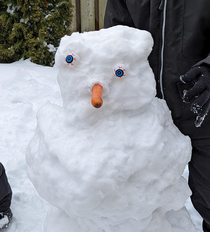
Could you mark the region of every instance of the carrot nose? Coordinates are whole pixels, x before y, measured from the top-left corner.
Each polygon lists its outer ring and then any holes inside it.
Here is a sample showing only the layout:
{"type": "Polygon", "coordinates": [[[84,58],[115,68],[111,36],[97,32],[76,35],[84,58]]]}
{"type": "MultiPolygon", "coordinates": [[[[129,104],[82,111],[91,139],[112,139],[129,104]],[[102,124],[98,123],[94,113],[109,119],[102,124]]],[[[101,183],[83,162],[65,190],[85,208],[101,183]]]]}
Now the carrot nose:
{"type": "Polygon", "coordinates": [[[102,106],[103,102],[102,97],[103,87],[99,84],[95,84],[92,89],[92,94],[91,101],[92,105],[96,108],[100,108],[102,106]]]}

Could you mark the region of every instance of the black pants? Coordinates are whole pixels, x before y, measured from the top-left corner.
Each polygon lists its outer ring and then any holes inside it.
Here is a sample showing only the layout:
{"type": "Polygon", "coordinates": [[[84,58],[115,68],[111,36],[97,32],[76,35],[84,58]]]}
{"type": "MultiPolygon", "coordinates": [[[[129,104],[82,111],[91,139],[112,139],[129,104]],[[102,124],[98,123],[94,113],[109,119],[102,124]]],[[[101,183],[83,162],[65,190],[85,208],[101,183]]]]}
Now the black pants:
{"type": "Polygon", "coordinates": [[[195,208],[203,218],[203,228],[204,232],[210,232],[210,145],[209,141],[205,140],[203,141],[192,141],[193,147],[192,158],[190,163],[189,164],[189,185],[192,191],[192,194],[191,199],[193,204],[195,208]]]}
{"type": "Polygon", "coordinates": [[[0,212],[4,212],[5,211],[10,207],[12,195],[12,191],[10,186],[8,182],[4,167],[0,162],[0,212]]]}

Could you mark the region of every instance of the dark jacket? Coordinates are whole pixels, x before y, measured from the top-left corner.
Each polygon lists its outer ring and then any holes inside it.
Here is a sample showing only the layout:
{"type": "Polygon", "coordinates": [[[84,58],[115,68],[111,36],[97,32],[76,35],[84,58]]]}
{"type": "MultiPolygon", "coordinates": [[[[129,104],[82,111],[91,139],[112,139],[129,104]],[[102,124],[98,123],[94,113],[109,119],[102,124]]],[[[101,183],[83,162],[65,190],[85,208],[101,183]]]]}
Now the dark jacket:
{"type": "Polygon", "coordinates": [[[165,99],[171,111],[175,123],[184,134],[190,135],[191,138],[196,140],[205,139],[208,144],[210,141],[210,113],[206,118],[200,128],[196,128],[194,125],[196,115],[190,111],[190,104],[183,103],[181,98],[182,92],[186,87],[181,84],[179,80],[179,76],[184,74],[194,65],[198,62],[208,57],[205,61],[210,64],[210,57],[207,56],[210,52],[210,4],[209,0],[108,0],[105,18],[105,28],[116,25],[125,25],[148,31],[152,34],[154,41],[153,51],[149,57],[149,61],[155,75],[157,83],[157,96],[165,99]]]}
{"type": "Polygon", "coordinates": [[[4,166],[0,162],[0,213],[6,211],[10,207],[12,195],[12,191],[10,186],[8,182],[7,176],[6,175],[4,166]]]}

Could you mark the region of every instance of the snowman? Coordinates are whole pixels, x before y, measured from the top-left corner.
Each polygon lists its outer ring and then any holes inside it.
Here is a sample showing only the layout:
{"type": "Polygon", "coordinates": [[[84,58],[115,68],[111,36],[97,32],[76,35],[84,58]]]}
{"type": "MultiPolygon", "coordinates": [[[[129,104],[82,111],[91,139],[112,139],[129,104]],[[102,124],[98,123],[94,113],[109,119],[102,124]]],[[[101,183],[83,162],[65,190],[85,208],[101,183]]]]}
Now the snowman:
{"type": "Polygon", "coordinates": [[[184,204],[191,193],[185,180],[182,176],[183,171],[191,156],[191,145],[189,137],[185,136],[177,129],[173,123],[170,112],[164,100],[156,98],[156,87],[154,76],[148,62],[148,56],[152,49],[153,41],[149,32],[124,26],[116,26],[111,28],[93,32],[77,33],[63,37],[55,57],[56,65],[59,69],[58,78],[63,101],[63,107],[48,103],[42,106],[37,115],[37,128],[34,136],[28,145],[26,154],[29,177],[40,195],[52,205],[52,209],[47,216],[45,226],[45,232],[192,232],[196,231],[184,204]]]}

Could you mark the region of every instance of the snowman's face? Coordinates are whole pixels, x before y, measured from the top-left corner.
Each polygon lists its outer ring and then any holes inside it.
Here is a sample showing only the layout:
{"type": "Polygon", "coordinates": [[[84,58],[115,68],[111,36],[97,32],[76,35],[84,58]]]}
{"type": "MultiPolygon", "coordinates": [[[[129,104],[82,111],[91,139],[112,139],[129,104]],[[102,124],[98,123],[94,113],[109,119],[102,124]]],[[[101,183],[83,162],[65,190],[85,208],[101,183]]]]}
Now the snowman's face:
{"type": "Polygon", "coordinates": [[[151,51],[153,43],[151,36],[148,32],[124,26],[117,26],[107,29],[103,29],[99,31],[82,33],[74,33],[70,36],[66,36],[62,38],[60,45],[55,57],[56,65],[60,70],[58,78],[64,103],[64,107],[67,111],[78,107],[89,111],[94,110],[91,104],[91,99],[92,89],[95,84],[101,84],[103,91],[102,95],[103,105],[99,110],[103,111],[107,109],[111,113],[116,110],[121,111],[127,110],[144,109],[151,102],[155,95],[155,81],[147,60],[148,56],[151,51]]]}

